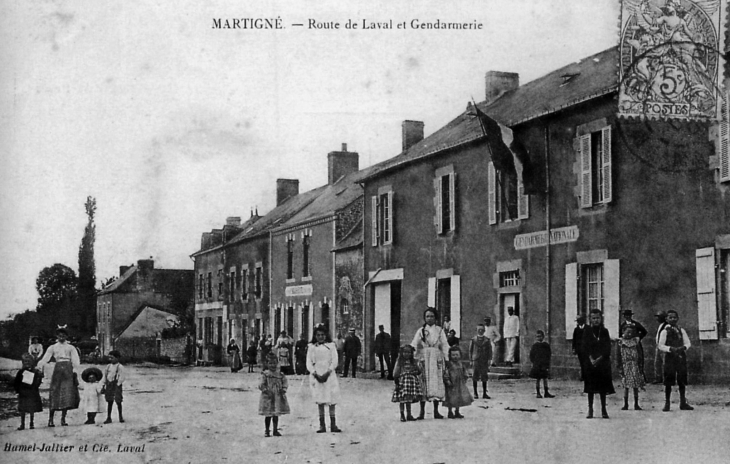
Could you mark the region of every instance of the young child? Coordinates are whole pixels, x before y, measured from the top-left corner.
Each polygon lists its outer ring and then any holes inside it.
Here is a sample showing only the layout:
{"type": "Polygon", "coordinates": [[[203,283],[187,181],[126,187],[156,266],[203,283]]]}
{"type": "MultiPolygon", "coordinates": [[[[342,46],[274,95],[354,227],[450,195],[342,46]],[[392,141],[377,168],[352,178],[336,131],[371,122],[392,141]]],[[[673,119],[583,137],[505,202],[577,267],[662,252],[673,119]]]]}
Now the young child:
{"type": "Polygon", "coordinates": [[[290,408],[287,400],[286,393],[288,386],[286,377],[280,370],[278,362],[278,357],[276,353],[270,352],[267,356],[264,363],[264,367],[259,385],[261,392],[259,407],[259,415],[265,416],[265,437],[270,437],[270,427],[273,418],[273,436],[281,436],[278,427],[278,416],[290,413],[290,408]]]}
{"type": "Polygon", "coordinates": [[[96,367],[91,367],[83,370],[81,377],[84,382],[83,387],[83,393],[81,397],[81,403],[87,415],[86,425],[91,425],[95,424],[95,417],[97,413],[103,412],[104,408],[103,403],[103,396],[104,386],[100,381],[102,378],[102,372],[96,367]]]}
{"type": "Polygon", "coordinates": [[[39,392],[39,388],[43,378],[43,373],[35,368],[35,358],[31,355],[26,353],[21,356],[22,363],[22,367],[18,372],[14,381],[14,387],[18,395],[18,410],[21,414],[21,423],[17,430],[25,430],[25,415],[29,412],[29,429],[34,429],[34,413],[42,411],[42,401],[39,392]]]}
{"type": "Polygon", "coordinates": [[[399,355],[393,373],[395,383],[395,387],[392,398],[392,402],[400,403],[400,422],[417,420],[411,415],[411,404],[419,402],[423,399],[423,395],[422,382],[420,377],[421,371],[414,357],[415,349],[410,345],[402,345],[399,350],[399,355]]]}
{"type": "Polygon", "coordinates": [[[625,325],[622,338],[618,340],[617,358],[617,362],[623,385],[625,390],[624,395],[624,405],[622,410],[629,410],[629,389],[633,389],[634,405],[634,410],[642,410],[638,402],[639,388],[643,388],[645,385],[644,377],[640,367],[643,363],[643,350],[639,349],[640,340],[634,327],[630,325],[625,325]]]}
{"type": "Polygon", "coordinates": [[[443,375],[446,393],[444,403],[448,409],[448,418],[453,418],[460,419],[465,417],[460,414],[460,408],[472,404],[473,400],[467,385],[468,374],[466,369],[461,362],[461,350],[457,344],[449,348],[449,358],[443,375]]]}
{"type": "Polygon", "coordinates": [[[255,341],[251,341],[250,345],[246,352],[248,367],[248,373],[254,372],[254,365],[256,365],[256,360],[258,352],[258,348],[255,341]]]}
{"type": "Polygon", "coordinates": [[[536,341],[533,345],[530,351],[529,358],[533,365],[529,375],[532,378],[536,379],[536,398],[554,398],[554,395],[550,394],[548,388],[548,382],[551,357],[551,349],[549,344],[544,341],[544,333],[541,329],[536,332],[536,341]],[[540,380],[543,379],[544,395],[540,394],[540,380]]]}
{"type": "Polygon", "coordinates": [[[116,401],[118,412],[119,422],[124,423],[122,412],[123,390],[123,383],[125,379],[125,368],[118,362],[121,355],[118,350],[113,350],[108,353],[110,362],[106,367],[104,375],[104,379],[105,399],[107,403],[107,417],[103,424],[107,424],[112,423],[111,416],[113,405],[116,401]]]}

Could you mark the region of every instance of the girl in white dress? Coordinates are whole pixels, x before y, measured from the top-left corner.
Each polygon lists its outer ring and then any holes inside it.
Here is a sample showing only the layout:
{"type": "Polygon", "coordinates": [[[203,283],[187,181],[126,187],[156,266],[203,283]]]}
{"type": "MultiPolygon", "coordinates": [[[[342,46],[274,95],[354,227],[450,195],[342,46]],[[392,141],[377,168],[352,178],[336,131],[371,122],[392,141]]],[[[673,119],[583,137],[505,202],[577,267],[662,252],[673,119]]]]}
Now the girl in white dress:
{"type": "Polygon", "coordinates": [[[424,386],[424,401],[420,402],[421,408],[418,420],[424,419],[425,413],[425,401],[433,401],[434,409],[434,419],[444,419],[438,410],[439,402],[444,400],[445,390],[443,378],[445,361],[448,357],[449,346],[445,331],[437,325],[438,315],[436,309],[428,307],[424,312],[425,323],[416,333],[411,344],[416,350],[416,358],[420,364],[424,386]]]}
{"type": "Polygon", "coordinates": [[[306,360],[307,368],[310,373],[310,387],[313,399],[318,406],[320,427],[316,433],[326,433],[325,418],[325,405],[329,405],[330,429],[332,433],[342,432],[336,425],[335,408],[340,398],[340,392],[338,378],[335,372],[338,362],[337,348],[323,325],[319,325],[315,328],[313,338],[308,347],[306,360]]]}

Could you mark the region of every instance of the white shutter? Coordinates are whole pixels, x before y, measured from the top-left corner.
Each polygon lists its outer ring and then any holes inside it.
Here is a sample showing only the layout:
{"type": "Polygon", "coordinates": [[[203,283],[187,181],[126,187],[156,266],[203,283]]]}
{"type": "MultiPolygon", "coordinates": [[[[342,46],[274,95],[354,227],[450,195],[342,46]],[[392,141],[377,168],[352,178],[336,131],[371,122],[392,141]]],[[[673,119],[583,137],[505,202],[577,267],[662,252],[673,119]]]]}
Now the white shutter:
{"type": "Polygon", "coordinates": [[[392,244],[394,231],[393,224],[394,211],[393,210],[393,191],[389,191],[387,195],[387,217],[385,217],[385,226],[388,232],[385,236],[385,244],[392,244]]]}
{"type": "Polygon", "coordinates": [[[529,195],[524,195],[524,185],[521,176],[518,179],[517,193],[518,209],[518,219],[525,219],[529,218],[529,195]]]}
{"type": "Polygon", "coordinates": [[[460,294],[460,276],[454,274],[451,278],[451,303],[450,301],[451,313],[450,317],[451,325],[451,329],[455,330],[457,337],[460,337],[461,304],[460,294]]]}
{"type": "Polygon", "coordinates": [[[718,339],[716,302],[715,257],[715,249],[711,247],[696,250],[697,295],[699,328],[700,340],[714,340],[718,339]]]}
{"type": "Polygon", "coordinates": [[[592,207],[592,186],[591,163],[591,135],[587,134],[579,138],[580,155],[581,165],[581,208],[592,207]]]}
{"type": "Polygon", "coordinates": [[[428,278],[428,287],[427,306],[430,307],[435,308],[436,304],[436,278],[428,278]]]}
{"type": "Polygon", "coordinates": [[[611,140],[611,127],[609,126],[602,129],[602,153],[603,185],[603,203],[609,203],[612,198],[612,184],[611,165],[612,155],[611,151],[612,147],[611,140]]]}
{"type": "Polygon", "coordinates": [[[578,314],[578,263],[568,263],[565,268],[565,331],[567,340],[572,340],[573,332],[575,323],[574,319],[578,314]]]}
{"type": "Polygon", "coordinates": [[[454,231],[456,230],[456,200],[455,202],[456,192],[455,188],[456,180],[456,173],[451,173],[449,176],[449,186],[450,218],[450,222],[451,230],[454,231]]]}
{"type": "Polygon", "coordinates": [[[726,92],[722,104],[722,108],[724,109],[719,125],[719,137],[720,137],[718,150],[719,152],[720,182],[730,181],[730,98],[730,93],[726,92]]]}
{"type": "Polygon", "coordinates": [[[497,197],[496,192],[496,173],[493,162],[488,162],[488,208],[489,224],[497,224],[497,206],[496,201],[497,197]]]}
{"type": "Polygon", "coordinates": [[[434,196],[435,213],[434,224],[435,224],[437,233],[440,234],[443,232],[442,209],[441,181],[440,176],[434,179],[434,184],[435,198],[434,196]]]}
{"type": "Polygon", "coordinates": [[[620,292],[620,271],[619,260],[606,260],[604,263],[604,306],[603,310],[604,316],[604,326],[607,328],[612,339],[619,339],[619,332],[620,292]]]}
{"type": "Polygon", "coordinates": [[[371,199],[371,242],[372,246],[378,246],[378,215],[377,200],[377,196],[372,196],[371,199]]]}

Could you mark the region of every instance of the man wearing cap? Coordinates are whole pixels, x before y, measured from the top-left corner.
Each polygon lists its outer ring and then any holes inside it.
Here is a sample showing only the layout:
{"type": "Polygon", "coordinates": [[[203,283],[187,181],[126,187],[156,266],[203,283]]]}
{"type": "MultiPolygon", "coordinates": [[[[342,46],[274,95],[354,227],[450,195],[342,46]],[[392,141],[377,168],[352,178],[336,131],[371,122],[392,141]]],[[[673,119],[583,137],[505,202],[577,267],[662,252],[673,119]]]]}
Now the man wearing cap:
{"type": "Polygon", "coordinates": [[[361,342],[355,333],[355,329],[350,327],[347,337],[345,338],[344,347],[345,363],[344,368],[343,377],[347,377],[350,364],[352,361],[352,377],[356,378],[357,360],[361,352],[361,342]]]}
{"type": "MultiPolygon", "coordinates": [[[[639,339],[639,342],[637,346],[639,353],[639,359],[645,359],[643,347],[641,341],[649,332],[638,322],[633,319],[633,312],[629,309],[622,310],[624,321],[620,324],[619,337],[621,337],[626,327],[630,326],[634,328],[636,335],[639,339]]],[[[642,362],[639,367],[642,374],[645,378],[644,366],[642,362]]]]}
{"type": "Polygon", "coordinates": [[[586,323],[586,315],[581,312],[576,319],[576,326],[573,332],[573,337],[572,341],[573,353],[577,355],[581,371],[580,377],[580,381],[583,381],[586,367],[588,363],[588,358],[585,353],[582,346],[583,336],[586,323]]]}
{"type": "Polygon", "coordinates": [[[654,384],[663,384],[663,375],[664,355],[662,351],[658,349],[660,336],[667,325],[666,319],[667,313],[663,311],[657,311],[654,317],[659,325],[655,337],[655,342],[654,375],[655,377],[654,384]]]}
{"type": "Polygon", "coordinates": [[[374,345],[374,352],[380,363],[381,379],[385,378],[385,365],[387,365],[388,373],[388,379],[393,380],[392,372],[391,349],[391,336],[384,329],[384,325],[379,325],[379,333],[376,335],[374,345]]]}
{"type": "Polygon", "coordinates": [[[491,344],[492,352],[491,366],[496,368],[496,361],[498,356],[497,351],[497,343],[501,340],[501,336],[496,326],[491,325],[492,320],[489,316],[484,319],[485,331],[485,336],[489,339],[491,344]]]}

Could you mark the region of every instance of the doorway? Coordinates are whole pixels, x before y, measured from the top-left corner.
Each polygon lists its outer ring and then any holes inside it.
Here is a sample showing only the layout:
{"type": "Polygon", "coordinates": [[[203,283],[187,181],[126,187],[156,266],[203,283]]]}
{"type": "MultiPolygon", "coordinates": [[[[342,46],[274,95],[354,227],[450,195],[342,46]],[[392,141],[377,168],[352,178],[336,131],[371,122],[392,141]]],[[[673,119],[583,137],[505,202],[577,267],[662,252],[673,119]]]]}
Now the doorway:
{"type": "MultiPolygon", "coordinates": [[[[512,307],[514,311],[514,315],[520,318],[520,333],[515,350],[514,361],[515,365],[520,363],[520,351],[521,339],[522,323],[520,311],[520,293],[506,293],[500,295],[500,300],[501,322],[502,327],[500,328],[503,336],[504,336],[504,322],[508,316],[508,308],[512,307]]],[[[507,348],[505,339],[504,349],[502,350],[503,358],[506,357],[506,352],[507,348]]]]}

